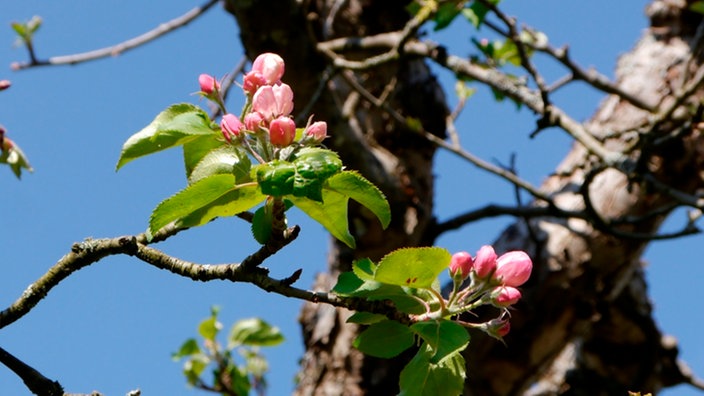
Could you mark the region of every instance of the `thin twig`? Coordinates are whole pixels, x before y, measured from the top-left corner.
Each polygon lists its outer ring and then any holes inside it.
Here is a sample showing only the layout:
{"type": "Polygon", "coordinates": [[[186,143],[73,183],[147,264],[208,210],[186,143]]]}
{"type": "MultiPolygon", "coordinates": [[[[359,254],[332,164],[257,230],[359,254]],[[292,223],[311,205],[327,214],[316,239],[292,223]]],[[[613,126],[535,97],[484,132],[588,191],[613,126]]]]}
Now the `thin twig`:
{"type": "Polygon", "coordinates": [[[122,53],[145,44],[158,38],[170,32],[186,25],[201,15],[220,0],[210,0],[198,7],[192,9],[183,15],[161,24],[155,28],[138,36],[113,46],[103,48],[82,53],[69,55],[52,57],[47,60],[43,60],[33,59],[29,62],[21,63],[15,63],[11,66],[14,70],[18,70],[41,66],[71,65],[99,59],[106,57],[116,56],[122,53]]]}

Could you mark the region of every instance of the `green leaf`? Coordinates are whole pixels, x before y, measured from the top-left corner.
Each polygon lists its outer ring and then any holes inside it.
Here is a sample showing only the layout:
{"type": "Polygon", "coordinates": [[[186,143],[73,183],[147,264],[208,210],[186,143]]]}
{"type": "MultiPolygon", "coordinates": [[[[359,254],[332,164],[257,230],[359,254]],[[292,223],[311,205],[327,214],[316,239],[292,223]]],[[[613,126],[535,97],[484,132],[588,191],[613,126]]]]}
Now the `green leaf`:
{"type": "Polygon", "coordinates": [[[178,360],[182,358],[200,353],[201,351],[198,344],[196,340],[191,338],[184,342],[177,352],[173,353],[171,357],[175,360],[178,360]]]}
{"type": "Polygon", "coordinates": [[[377,323],[389,319],[384,315],[366,312],[356,312],[345,321],[349,323],[363,324],[366,325],[377,323]]]}
{"type": "Polygon", "coordinates": [[[422,247],[420,248],[409,248],[396,250],[388,254],[378,263],[375,275],[375,280],[385,283],[416,288],[430,288],[435,280],[441,272],[447,268],[451,259],[451,255],[447,250],[436,247],[422,247]]]}
{"type": "Polygon", "coordinates": [[[329,177],[342,169],[342,164],[337,154],[329,150],[317,148],[303,148],[296,153],[295,158],[292,162],[276,160],[258,166],[256,170],[257,179],[262,189],[263,193],[278,197],[291,194],[297,197],[305,197],[322,203],[322,192],[323,184],[329,177]]]}
{"type": "Polygon", "coordinates": [[[212,150],[223,146],[223,143],[217,139],[215,135],[202,135],[192,138],[194,139],[188,141],[183,144],[184,163],[186,171],[186,176],[190,178],[192,171],[201,160],[212,150]]]}
{"type": "Polygon", "coordinates": [[[445,28],[450,25],[455,18],[462,10],[458,5],[457,2],[446,2],[440,5],[435,15],[434,20],[436,24],[433,30],[438,31],[445,28]]]}
{"type": "Polygon", "coordinates": [[[266,199],[266,196],[261,193],[255,182],[242,185],[234,186],[234,188],[215,200],[185,216],[178,220],[178,225],[184,227],[193,227],[205,224],[218,217],[226,217],[233,216],[246,211],[258,205],[266,199]]]}
{"type": "Polygon", "coordinates": [[[231,174],[235,176],[235,183],[240,184],[250,181],[250,177],[251,161],[245,152],[238,148],[233,146],[222,146],[208,152],[198,163],[189,175],[189,185],[210,176],[217,174],[231,174]]]}
{"type": "Polygon", "coordinates": [[[362,280],[353,272],[344,272],[339,275],[337,283],[332,291],[341,296],[360,297],[365,298],[371,301],[376,300],[388,300],[392,301],[397,309],[402,312],[410,314],[419,314],[426,311],[425,307],[414,295],[413,291],[417,290],[394,285],[385,284],[377,281],[362,280]]]}
{"type": "Polygon", "coordinates": [[[389,204],[384,195],[377,187],[356,172],[350,171],[344,171],[334,175],[327,180],[326,188],[340,193],[356,201],[371,211],[380,221],[383,228],[387,228],[391,220],[391,212],[389,204]]]}
{"type": "Polygon", "coordinates": [[[424,396],[447,395],[458,395],[462,394],[466,372],[464,359],[460,353],[453,354],[439,363],[435,364],[430,362],[433,352],[427,347],[421,348],[415,356],[401,372],[399,381],[400,391],[399,396],[424,396]]]}
{"type": "Polygon", "coordinates": [[[430,362],[436,364],[440,362],[445,358],[453,354],[462,352],[467,347],[470,338],[466,329],[458,323],[448,320],[431,321],[417,322],[410,327],[412,331],[422,338],[435,353],[430,358],[430,362]]]}
{"type": "Polygon", "coordinates": [[[189,385],[194,385],[199,382],[200,376],[210,362],[210,359],[204,356],[195,356],[184,363],[183,369],[183,373],[186,377],[189,385]]]}
{"type": "Polygon", "coordinates": [[[290,196],[288,198],[294,205],[300,209],[310,217],[322,225],[336,238],[344,243],[351,248],[355,248],[356,244],[354,238],[349,232],[348,219],[348,197],[335,191],[323,189],[323,203],[314,201],[309,199],[290,196]]]}
{"type": "Polygon", "coordinates": [[[242,319],[234,324],[228,337],[229,349],[235,346],[243,345],[256,346],[270,346],[277,345],[285,340],[279,329],[270,325],[266,322],[259,318],[242,319]]]}
{"type": "Polygon", "coordinates": [[[212,124],[207,113],[198,107],[187,103],[183,103],[171,106],[162,112],[147,126],[129,138],[124,144],[116,168],[120,169],[125,164],[137,158],[156,152],[180,145],[192,140],[199,136],[215,134],[212,124]]]}
{"type": "Polygon", "coordinates": [[[199,324],[198,331],[201,336],[205,339],[210,341],[214,341],[219,331],[222,327],[221,323],[217,321],[217,316],[212,316],[209,318],[204,320],[199,324]]]}
{"type": "Polygon", "coordinates": [[[273,215],[270,205],[267,204],[257,209],[253,217],[251,226],[253,235],[256,241],[263,245],[271,238],[273,215]]]}
{"type": "Polygon", "coordinates": [[[376,269],[376,265],[368,258],[362,258],[364,259],[355,260],[352,266],[354,274],[358,276],[360,279],[369,281],[374,280],[374,274],[376,269]]]}
{"type": "Polygon", "coordinates": [[[474,1],[469,7],[462,10],[463,15],[475,28],[479,28],[483,22],[487,13],[488,13],[489,9],[484,3],[480,2],[474,1]]]}
{"type": "Polygon", "coordinates": [[[234,186],[235,178],[232,174],[219,174],[202,179],[160,203],[151,215],[149,230],[153,234],[173,221],[179,221],[180,226],[189,227],[201,225],[219,216],[231,216],[249,209],[255,206],[265,199],[254,183],[238,186],[234,186]]]}
{"type": "Polygon", "coordinates": [[[395,321],[387,320],[370,325],[353,341],[353,346],[368,355],[383,358],[390,358],[399,354],[410,347],[414,344],[414,336],[408,327],[395,321]]]}

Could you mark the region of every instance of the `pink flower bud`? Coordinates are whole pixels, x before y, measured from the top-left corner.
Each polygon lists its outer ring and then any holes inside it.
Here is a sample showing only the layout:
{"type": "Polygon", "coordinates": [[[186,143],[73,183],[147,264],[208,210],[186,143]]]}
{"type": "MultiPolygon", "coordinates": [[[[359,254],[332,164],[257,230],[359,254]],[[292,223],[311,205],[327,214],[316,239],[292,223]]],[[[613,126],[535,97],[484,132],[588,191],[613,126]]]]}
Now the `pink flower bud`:
{"type": "Polygon", "coordinates": [[[449,266],[449,270],[452,277],[454,278],[459,276],[462,279],[466,279],[469,275],[472,269],[473,260],[470,254],[464,251],[453,254],[449,266]]]}
{"type": "Polygon", "coordinates": [[[231,142],[232,138],[238,137],[244,126],[237,116],[233,114],[228,113],[223,116],[221,122],[221,127],[222,133],[224,137],[227,142],[231,142]]]}
{"type": "Polygon", "coordinates": [[[272,53],[264,53],[257,56],[252,65],[252,71],[260,74],[263,78],[266,84],[271,85],[278,83],[284,73],[285,67],[284,60],[279,55],[272,53]]]}
{"type": "Polygon", "coordinates": [[[266,84],[264,77],[259,72],[252,71],[244,75],[243,84],[243,89],[248,95],[252,95],[262,86],[266,84]]]}
{"type": "Polygon", "coordinates": [[[220,90],[220,84],[213,76],[206,74],[201,74],[198,79],[200,86],[201,91],[206,95],[211,95],[215,92],[220,90]]]}
{"type": "Polygon", "coordinates": [[[305,131],[305,135],[312,141],[317,144],[321,143],[327,136],[327,126],[326,122],[322,121],[318,121],[313,123],[307,127],[305,131]]]}
{"type": "Polygon", "coordinates": [[[247,129],[251,131],[256,132],[263,126],[264,119],[260,113],[256,112],[246,114],[244,118],[244,123],[247,129]]]}
{"type": "Polygon", "coordinates": [[[503,285],[517,287],[523,284],[529,279],[532,269],[532,262],[529,256],[524,251],[512,251],[504,254],[497,259],[496,264],[496,270],[494,273],[493,278],[501,282],[503,285]]]}
{"type": "Polygon", "coordinates": [[[11,86],[11,82],[8,80],[0,80],[0,91],[4,90],[10,87],[11,86]]]}
{"type": "Polygon", "coordinates": [[[293,92],[289,85],[285,84],[270,86],[267,85],[260,87],[254,95],[252,103],[252,109],[262,115],[265,119],[269,120],[281,116],[289,116],[293,108],[293,92]]]}
{"type": "Polygon", "coordinates": [[[510,324],[509,320],[501,318],[495,318],[485,323],[485,329],[486,333],[495,338],[500,340],[510,332],[510,324]]]}
{"type": "Polygon", "coordinates": [[[273,144],[280,147],[284,147],[290,145],[295,138],[296,128],[294,121],[290,118],[281,116],[271,121],[269,128],[270,141],[273,144]]]}
{"type": "Polygon", "coordinates": [[[501,308],[510,306],[516,303],[521,298],[521,294],[519,290],[513,287],[509,286],[501,286],[494,289],[491,294],[492,296],[492,303],[496,306],[501,308]]]}
{"type": "Polygon", "coordinates": [[[484,245],[479,250],[476,255],[474,262],[474,269],[478,278],[482,279],[487,277],[495,270],[497,263],[497,256],[492,246],[484,245]]]}

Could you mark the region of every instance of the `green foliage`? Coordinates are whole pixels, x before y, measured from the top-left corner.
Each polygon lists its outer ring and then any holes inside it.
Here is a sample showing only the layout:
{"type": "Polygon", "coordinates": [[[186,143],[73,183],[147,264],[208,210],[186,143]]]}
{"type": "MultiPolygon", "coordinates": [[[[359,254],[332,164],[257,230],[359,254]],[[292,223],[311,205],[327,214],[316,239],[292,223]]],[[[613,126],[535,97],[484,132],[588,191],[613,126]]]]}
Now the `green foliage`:
{"type": "Polygon", "coordinates": [[[390,358],[396,356],[414,344],[414,336],[412,331],[406,326],[394,321],[386,320],[372,324],[359,335],[352,345],[365,354],[376,357],[385,358],[390,358]]]}
{"type": "Polygon", "coordinates": [[[176,146],[182,145],[201,136],[212,136],[217,129],[213,127],[212,123],[207,113],[198,107],[187,103],[183,103],[171,106],[162,112],[146,127],[132,136],[124,144],[117,165],[118,170],[127,163],[137,158],[176,146]]]}
{"type": "Polygon", "coordinates": [[[211,311],[211,316],[202,321],[198,326],[198,332],[203,341],[202,349],[195,338],[187,339],[172,356],[175,361],[184,360],[183,373],[189,385],[228,394],[247,395],[255,384],[260,387],[265,384],[264,376],[269,367],[266,360],[259,352],[259,348],[263,346],[273,346],[279,344],[285,340],[278,328],[272,326],[258,318],[243,319],[235,323],[230,330],[227,340],[227,347],[223,348],[218,341],[218,336],[223,327],[217,317],[219,309],[215,306],[211,311]],[[211,384],[203,379],[203,375],[209,368],[213,379],[211,384]],[[239,364],[235,359],[236,354],[244,358],[244,364],[239,364]]]}
{"type": "Polygon", "coordinates": [[[408,365],[402,370],[399,383],[401,391],[399,395],[406,396],[456,395],[461,394],[463,389],[465,376],[466,376],[464,359],[460,353],[454,353],[437,363],[431,361],[435,353],[427,344],[424,348],[422,347],[408,365]]]}
{"type": "Polygon", "coordinates": [[[42,22],[42,18],[38,16],[34,16],[28,21],[23,23],[21,22],[15,22],[11,23],[12,29],[17,33],[18,37],[18,41],[27,45],[31,45],[34,35],[38,30],[41,26],[42,22]]]}
{"type": "Polygon", "coordinates": [[[422,247],[396,250],[383,257],[377,265],[367,258],[353,262],[353,270],[340,275],[333,290],[337,295],[377,300],[391,300],[399,311],[411,314],[417,320],[410,326],[389,320],[382,315],[369,313],[357,313],[348,318],[349,322],[369,325],[354,342],[354,346],[366,354],[378,357],[389,358],[395,356],[414,345],[416,337],[422,342],[415,358],[403,369],[400,382],[401,395],[461,394],[465,374],[464,363],[461,353],[468,345],[470,338],[464,326],[451,320],[452,314],[438,307],[442,298],[439,294],[437,279],[441,272],[447,269],[452,257],[447,250],[435,247],[422,247]],[[430,312],[440,312],[435,316],[430,316],[430,312]]]}
{"type": "MultiPolygon", "coordinates": [[[[475,28],[479,28],[482,24],[489,10],[489,9],[483,2],[473,1],[469,6],[462,10],[462,14],[475,28]]],[[[488,2],[494,5],[498,4],[500,0],[488,0],[488,2]]]]}
{"type": "Polygon", "coordinates": [[[692,11],[702,14],[704,14],[704,1],[696,1],[689,5],[689,9],[692,11]]]}
{"type": "Polygon", "coordinates": [[[447,250],[436,247],[424,247],[416,248],[400,249],[390,253],[381,259],[375,271],[374,279],[379,282],[388,284],[418,288],[430,288],[437,278],[440,273],[448,267],[451,259],[451,255],[447,250]]]}
{"type": "Polygon", "coordinates": [[[462,12],[461,4],[458,4],[458,2],[453,2],[451,1],[442,3],[438,8],[436,13],[433,19],[435,23],[434,31],[441,30],[449,26],[454,19],[462,12]]]}
{"type": "Polygon", "coordinates": [[[235,177],[231,174],[217,174],[202,179],[188,186],[183,190],[159,204],[152,214],[150,220],[149,229],[152,235],[175,220],[179,226],[190,227],[204,224],[217,217],[232,216],[248,210],[262,202],[265,198],[254,183],[235,185],[235,177]]]}

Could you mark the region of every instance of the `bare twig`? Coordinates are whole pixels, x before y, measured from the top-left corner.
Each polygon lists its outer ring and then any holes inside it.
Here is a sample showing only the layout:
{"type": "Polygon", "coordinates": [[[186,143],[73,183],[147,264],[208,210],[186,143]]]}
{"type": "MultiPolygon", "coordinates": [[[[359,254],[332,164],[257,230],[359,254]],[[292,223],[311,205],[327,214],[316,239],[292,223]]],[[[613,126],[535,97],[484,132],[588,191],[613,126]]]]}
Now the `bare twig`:
{"type": "Polygon", "coordinates": [[[0,362],[13,371],[16,375],[22,379],[24,383],[31,392],[36,395],[57,396],[62,396],[64,392],[62,385],[57,381],[53,381],[43,375],[35,369],[14,356],[2,348],[0,348],[0,362]]]}
{"type": "Polygon", "coordinates": [[[116,56],[122,53],[145,44],[158,38],[174,30],[186,25],[201,15],[220,0],[209,0],[204,4],[189,11],[181,16],[161,24],[155,28],[143,34],[113,46],[103,48],[82,53],[62,56],[51,57],[47,60],[39,60],[31,56],[34,51],[30,52],[30,62],[21,63],[17,62],[12,65],[13,70],[18,70],[41,66],[48,66],[76,64],[112,56],[116,56]]]}

